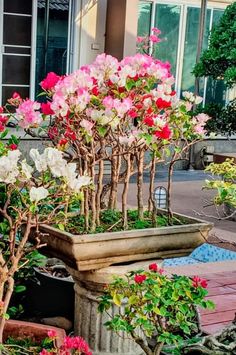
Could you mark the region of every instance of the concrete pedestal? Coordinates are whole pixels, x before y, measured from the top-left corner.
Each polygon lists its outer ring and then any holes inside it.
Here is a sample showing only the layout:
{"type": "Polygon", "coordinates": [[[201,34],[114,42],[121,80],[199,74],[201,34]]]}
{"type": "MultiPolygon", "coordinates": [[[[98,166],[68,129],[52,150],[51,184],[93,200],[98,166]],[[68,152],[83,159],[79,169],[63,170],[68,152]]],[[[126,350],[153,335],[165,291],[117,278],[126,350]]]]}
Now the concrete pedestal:
{"type": "MultiPolygon", "coordinates": [[[[108,331],[103,324],[111,318],[105,313],[102,314],[97,311],[99,300],[98,302],[98,297],[104,293],[104,285],[108,284],[112,279],[112,275],[117,275],[121,276],[131,270],[147,267],[150,263],[150,261],[146,262],[139,262],[126,266],[112,266],[102,269],[94,271],[80,272],[70,268],[68,270],[72,276],[75,282],[75,321],[74,328],[75,334],[83,337],[89,345],[93,355],[143,355],[142,349],[131,340],[127,339],[127,334],[122,334],[118,335],[112,331],[108,331]]],[[[115,314],[116,311],[115,306],[110,310],[110,314],[115,314]]]]}

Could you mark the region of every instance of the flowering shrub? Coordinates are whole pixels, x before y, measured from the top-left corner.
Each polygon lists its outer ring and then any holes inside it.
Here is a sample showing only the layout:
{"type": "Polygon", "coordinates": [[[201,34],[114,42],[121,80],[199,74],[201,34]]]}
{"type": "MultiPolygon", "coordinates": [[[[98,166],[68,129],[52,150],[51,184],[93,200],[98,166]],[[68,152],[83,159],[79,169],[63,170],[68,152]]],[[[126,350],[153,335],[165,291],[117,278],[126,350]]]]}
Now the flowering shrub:
{"type": "Polygon", "coordinates": [[[0,249],[0,343],[2,340],[2,335],[6,317],[8,317],[7,310],[13,290],[15,273],[26,263],[21,261],[25,255],[40,247],[40,238],[39,225],[42,223],[51,223],[56,219],[60,219],[65,223],[66,218],[71,205],[77,203],[81,198],[83,188],[91,185],[91,178],[87,176],[80,176],[76,170],[76,164],[67,162],[63,157],[63,153],[55,148],[46,148],[41,155],[37,149],[31,149],[30,156],[34,165],[29,165],[25,159],[21,159],[21,152],[17,149],[11,150],[6,147],[2,150],[3,154],[0,158],[0,190],[1,194],[0,209],[1,221],[5,223],[8,231],[8,239],[5,237],[0,249]],[[29,247],[28,240],[33,227],[36,231],[36,240],[35,245],[29,247]]]}
{"type": "Polygon", "coordinates": [[[100,297],[99,312],[107,312],[111,319],[105,323],[106,327],[111,330],[118,332],[124,332],[140,346],[146,354],[151,355],[160,354],[162,348],[166,345],[174,345],[175,349],[181,346],[184,342],[199,332],[198,323],[198,314],[196,310],[197,306],[205,308],[214,308],[214,304],[209,300],[205,300],[207,281],[196,276],[192,279],[185,276],[181,276],[173,275],[171,278],[164,274],[164,270],[159,268],[158,264],[154,263],[149,266],[149,271],[140,270],[129,272],[124,278],[116,278],[110,285],[106,287],[105,294],[100,297]],[[112,315],[109,311],[113,305],[117,306],[116,314],[112,315]]]}
{"type": "Polygon", "coordinates": [[[50,348],[44,349],[40,352],[40,355],[51,355],[55,354],[60,355],[71,355],[69,354],[78,355],[92,355],[92,353],[89,348],[88,344],[86,343],[84,339],[78,336],[74,337],[66,336],[63,341],[63,344],[59,347],[57,346],[56,341],[57,335],[56,331],[53,330],[48,332],[48,339],[46,339],[46,344],[47,342],[50,348]]]}
{"type": "MultiPolygon", "coordinates": [[[[20,126],[24,127],[29,134],[35,134],[35,127],[40,126],[40,132],[44,127],[47,137],[61,150],[66,152],[70,157],[76,161],[78,170],[81,176],[87,174],[93,182],[97,181],[97,188],[90,191],[85,189],[80,211],[84,218],[85,232],[93,232],[100,224],[100,212],[105,206],[109,209],[116,209],[118,183],[123,182],[122,205],[122,212],[123,228],[128,229],[127,212],[127,198],[130,176],[137,173],[137,195],[138,217],[141,222],[144,218],[143,187],[143,173],[145,169],[150,169],[150,183],[148,203],[148,209],[154,220],[156,208],[153,197],[155,170],[156,163],[169,155],[171,155],[170,174],[176,161],[180,159],[187,159],[189,147],[204,136],[204,128],[209,116],[202,114],[192,117],[191,112],[192,106],[201,102],[201,98],[195,96],[191,93],[184,93],[184,100],[178,100],[176,94],[173,89],[174,79],[170,72],[170,65],[153,58],[149,55],[139,53],[133,56],[125,58],[119,62],[116,58],[105,54],[98,55],[94,63],[83,67],[71,74],[60,77],[54,73],[49,73],[41,83],[43,91],[47,98],[47,102],[41,105],[28,99],[23,100],[16,95],[8,102],[16,107],[16,112],[14,116],[20,126]],[[109,161],[111,165],[111,172],[110,181],[104,183],[104,161],[109,161]],[[150,159],[146,163],[145,154],[150,151],[150,159]]],[[[159,29],[154,28],[153,33],[147,41],[154,43],[158,42],[159,29]]],[[[170,198],[168,198],[168,206],[171,211],[170,198]]],[[[169,197],[172,192],[168,189],[169,197]]]]}

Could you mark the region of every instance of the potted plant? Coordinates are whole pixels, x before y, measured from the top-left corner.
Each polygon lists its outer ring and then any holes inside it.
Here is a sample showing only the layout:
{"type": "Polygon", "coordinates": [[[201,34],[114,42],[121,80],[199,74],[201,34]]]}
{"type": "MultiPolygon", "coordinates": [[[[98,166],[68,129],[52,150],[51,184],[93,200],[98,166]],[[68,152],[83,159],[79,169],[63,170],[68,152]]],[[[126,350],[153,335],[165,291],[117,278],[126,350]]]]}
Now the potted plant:
{"type": "Polygon", "coordinates": [[[182,354],[182,348],[189,343],[197,342],[202,334],[201,333],[200,322],[197,307],[210,308],[214,308],[214,304],[209,300],[205,300],[207,281],[196,276],[191,279],[185,276],[180,276],[174,275],[171,277],[167,276],[164,272],[156,263],[151,263],[148,271],[140,270],[132,271],[128,273],[123,277],[115,277],[113,282],[106,287],[104,296],[100,296],[99,311],[108,313],[109,319],[105,324],[107,329],[117,332],[125,332],[126,336],[138,344],[146,355],[158,355],[166,353],[182,354]],[[116,311],[110,314],[111,306],[116,304],[116,311]]]}
{"type": "MultiPolygon", "coordinates": [[[[40,84],[48,101],[41,105],[28,99],[22,100],[17,94],[7,102],[16,107],[15,119],[29,134],[47,137],[71,160],[76,164],[79,174],[89,176],[94,185],[93,189],[85,188],[76,216],[66,216],[63,223],[57,221],[52,225],[44,225],[40,227],[42,243],[47,243],[47,249],[50,254],[60,258],[69,265],[80,270],[96,269],[119,262],[161,257],[185,256],[206,240],[212,225],[203,221],[174,214],[171,208],[171,178],[175,161],[187,158],[189,147],[203,137],[205,124],[210,117],[202,114],[192,117],[191,112],[192,105],[200,103],[202,99],[186,92],[183,100],[177,100],[176,92],[172,89],[174,79],[170,72],[170,65],[157,60],[146,54],[138,53],[119,62],[110,55],[100,54],[93,63],[82,68],[71,74],[60,77],[51,72],[40,84]],[[169,168],[168,193],[168,212],[157,210],[153,196],[156,164],[166,158],[169,154],[171,156],[169,168]],[[130,177],[135,174],[137,178],[137,212],[129,211],[127,205],[130,177]],[[148,168],[150,172],[148,207],[144,206],[143,174],[148,168]],[[118,187],[122,184],[121,209],[117,210],[118,187]],[[108,182],[104,172],[105,162],[109,162],[111,170],[108,182]]],[[[39,155],[34,157],[35,164],[40,164],[44,157],[39,155]]]]}
{"type": "MultiPolygon", "coordinates": [[[[1,193],[0,214],[0,223],[5,225],[8,232],[1,241],[0,250],[0,343],[2,343],[4,338],[4,333],[13,324],[9,322],[6,328],[6,322],[9,317],[7,313],[15,282],[14,277],[17,272],[30,261],[25,257],[34,250],[43,247],[40,238],[41,233],[39,229],[41,223],[50,223],[56,216],[60,215],[63,220],[66,215],[68,207],[71,203],[76,203],[81,197],[81,192],[84,186],[90,185],[90,177],[80,176],[75,172],[75,165],[66,161],[63,157],[60,151],[54,148],[46,148],[43,157],[41,161],[34,159],[39,156],[39,152],[35,149],[31,150],[30,154],[35,163],[32,167],[27,163],[25,159],[21,159],[21,153],[18,149],[17,145],[12,143],[12,139],[5,144],[0,141],[0,189],[1,193]],[[29,245],[29,237],[33,228],[37,236],[34,240],[34,245],[29,245]]],[[[1,140],[6,136],[3,125],[3,132],[0,137],[1,140]]]]}

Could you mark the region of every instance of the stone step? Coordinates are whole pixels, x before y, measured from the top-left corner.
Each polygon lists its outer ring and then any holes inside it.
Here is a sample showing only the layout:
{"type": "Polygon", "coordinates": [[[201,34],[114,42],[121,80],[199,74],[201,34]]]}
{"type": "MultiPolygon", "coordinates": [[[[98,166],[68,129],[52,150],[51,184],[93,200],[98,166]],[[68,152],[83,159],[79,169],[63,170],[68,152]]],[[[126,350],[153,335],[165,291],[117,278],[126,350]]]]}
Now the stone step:
{"type": "Polygon", "coordinates": [[[225,161],[227,159],[232,159],[232,158],[234,159],[234,163],[236,163],[236,153],[214,153],[213,155],[213,159],[214,163],[221,163],[225,161]]]}

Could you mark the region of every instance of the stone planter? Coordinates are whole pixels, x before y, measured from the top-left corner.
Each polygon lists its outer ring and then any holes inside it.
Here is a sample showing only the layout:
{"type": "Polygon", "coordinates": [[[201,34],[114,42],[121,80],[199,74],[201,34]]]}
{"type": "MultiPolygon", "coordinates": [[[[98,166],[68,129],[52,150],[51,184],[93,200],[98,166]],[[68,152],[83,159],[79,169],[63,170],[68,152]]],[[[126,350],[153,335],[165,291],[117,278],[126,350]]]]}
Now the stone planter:
{"type": "Polygon", "coordinates": [[[208,237],[208,233],[212,228],[212,224],[198,219],[190,218],[186,216],[176,214],[176,218],[184,218],[190,224],[155,228],[151,228],[140,230],[132,230],[116,232],[94,234],[82,235],[73,235],[50,226],[45,225],[41,226],[42,237],[40,242],[48,244],[45,251],[48,255],[57,257],[64,261],[67,265],[77,270],[82,271],[103,268],[113,264],[138,260],[145,260],[157,258],[166,258],[184,256],[188,255],[198,246],[205,242],[208,237]]]}
{"type": "Polygon", "coordinates": [[[3,335],[3,343],[9,336],[12,338],[17,339],[21,339],[30,338],[32,342],[36,342],[40,343],[44,338],[48,337],[47,332],[51,330],[55,330],[57,333],[57,337],[56,344],[59,348],[63,343],[63,340],[66,335],[65,331],[62,329],[55,327],[43,325],[35,323],[15,320],[8,320],[5,325],[3,335]]]}

